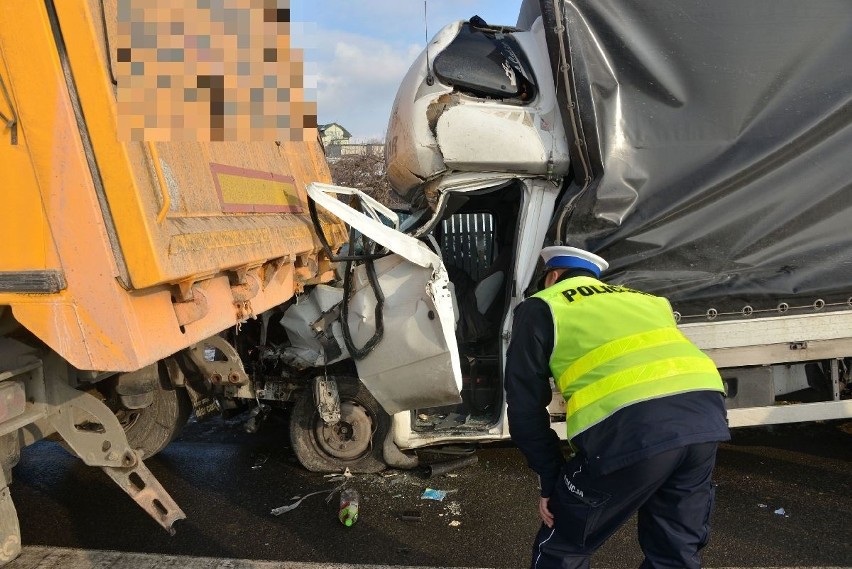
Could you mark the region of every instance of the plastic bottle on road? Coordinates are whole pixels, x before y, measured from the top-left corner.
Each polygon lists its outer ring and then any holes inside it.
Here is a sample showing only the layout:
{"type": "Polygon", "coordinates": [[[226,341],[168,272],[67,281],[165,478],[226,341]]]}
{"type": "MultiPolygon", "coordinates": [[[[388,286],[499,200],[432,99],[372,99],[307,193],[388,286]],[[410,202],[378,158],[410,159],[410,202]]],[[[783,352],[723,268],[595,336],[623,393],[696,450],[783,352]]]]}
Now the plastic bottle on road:
{"type": "Polygon", "coordinates": [[[355,488],[346,488],[341,491],[339,512],[338,516],[341,522],[348,527],[352,526],[358,519],[359,505],[359,494],[355,488]]]}

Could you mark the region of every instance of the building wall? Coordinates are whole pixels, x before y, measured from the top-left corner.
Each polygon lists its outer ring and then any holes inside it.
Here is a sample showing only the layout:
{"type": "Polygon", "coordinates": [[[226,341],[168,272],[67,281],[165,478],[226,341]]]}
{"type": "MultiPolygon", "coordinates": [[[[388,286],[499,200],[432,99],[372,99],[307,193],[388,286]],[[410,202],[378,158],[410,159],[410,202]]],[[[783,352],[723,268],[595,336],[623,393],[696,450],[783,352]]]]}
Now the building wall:
{"type": "Polygon", "coordinates": [[[326,152],[326,158],[330,161],[334,161],[343,156],[357,155],[364,156],[370,155],[373,156],[383,156],[384,152],[384,143],[378,143],[355,144],[345,143],[335,143],[331,144],[327,144],[325,148],[326,152]]]}

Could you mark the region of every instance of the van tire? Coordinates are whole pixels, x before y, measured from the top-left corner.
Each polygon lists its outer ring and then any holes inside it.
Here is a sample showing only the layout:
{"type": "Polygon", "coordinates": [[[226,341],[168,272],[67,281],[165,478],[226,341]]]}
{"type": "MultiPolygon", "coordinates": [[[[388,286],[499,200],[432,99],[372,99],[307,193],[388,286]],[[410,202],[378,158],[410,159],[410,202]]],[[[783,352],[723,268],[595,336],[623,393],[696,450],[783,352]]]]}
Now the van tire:
{"type": "Polygon", "coordinates": [[[337,383],[341,407],[341,421],[336,425],[330,426],[323,423],[316,406],[310,389],[304,391],[292,410],[290,418],[290,439],[293,450],[300,463],[309,471],[326,473],[343,471],[347,468],[353,473],[377,473],[387,468],[383,458],[383,444],[390,428],[390,418],[361,382],[356,378],[349,376],[334,376],[337,383]]]}

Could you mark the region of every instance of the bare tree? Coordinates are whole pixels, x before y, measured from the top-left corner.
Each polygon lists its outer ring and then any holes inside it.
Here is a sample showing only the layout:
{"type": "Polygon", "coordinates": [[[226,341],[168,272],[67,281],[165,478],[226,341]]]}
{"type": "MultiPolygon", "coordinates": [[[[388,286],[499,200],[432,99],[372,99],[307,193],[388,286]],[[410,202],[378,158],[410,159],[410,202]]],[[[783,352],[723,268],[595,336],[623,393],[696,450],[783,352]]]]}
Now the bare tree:
{"type": "Polygon", "coordinates": [[[352,144],[345,147],[351,152],[343,153],[333,161],[329,160],[329,165],[334,183],[338,185],[352,187],[359,189],[385,205],[394,206],[398,205],[398,199],[391,189],[386,176],[383,147],[380,142],[372,142],[365,144],[352,144]]]}

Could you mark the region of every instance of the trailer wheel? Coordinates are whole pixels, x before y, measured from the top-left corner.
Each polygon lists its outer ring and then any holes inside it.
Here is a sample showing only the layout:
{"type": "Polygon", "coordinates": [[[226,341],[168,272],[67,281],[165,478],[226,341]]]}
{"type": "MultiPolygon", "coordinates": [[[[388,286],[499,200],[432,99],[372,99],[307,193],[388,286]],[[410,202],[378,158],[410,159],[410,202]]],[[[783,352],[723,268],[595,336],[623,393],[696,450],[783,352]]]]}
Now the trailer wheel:
{"type": "Polygon", "coordinates": [[[122,406],[113,386],[108,388],[107,403],[112,409],[124,429],[130,447],[140,452],[142,458],[147,459],[157,454],[170,443],[188,421],[192,411],[191,402],[185,388],[175,388],[171,383],[165,370],[160,365],[158,376],[159,380],[155,386],[152,403],[146,407],[138,409],[130,409],[122,406]]]}
{"type": "Polygon", "coordinates": [[[310,392],[305,393],[294,406],[290,419],[290,438],[292,447],[300,463],[307,469],[314,472],[339,472],[347,468],[354,473],[373,473],[382,471],[386,466],[382,458],[383,442],[390,429],[390,418],[359,380],[348,376],[336,376],[341,406],[341,420],[334,426],[325,424],[320,416],[310,392]]]}

